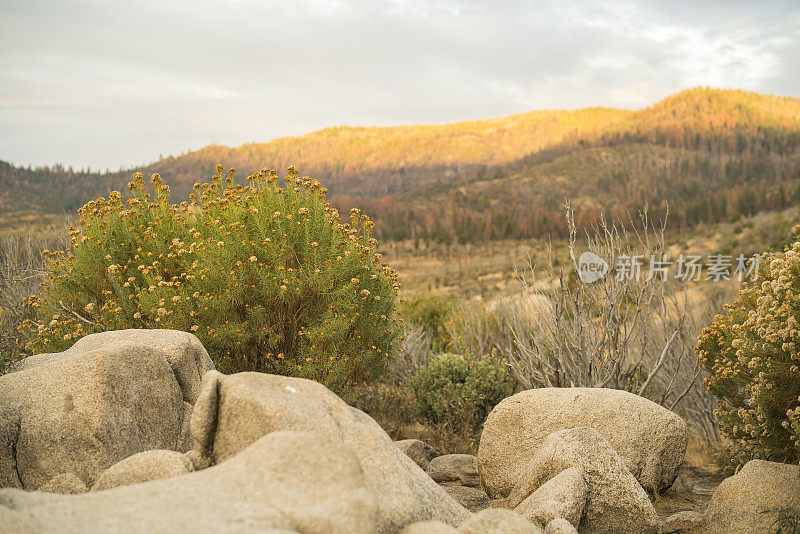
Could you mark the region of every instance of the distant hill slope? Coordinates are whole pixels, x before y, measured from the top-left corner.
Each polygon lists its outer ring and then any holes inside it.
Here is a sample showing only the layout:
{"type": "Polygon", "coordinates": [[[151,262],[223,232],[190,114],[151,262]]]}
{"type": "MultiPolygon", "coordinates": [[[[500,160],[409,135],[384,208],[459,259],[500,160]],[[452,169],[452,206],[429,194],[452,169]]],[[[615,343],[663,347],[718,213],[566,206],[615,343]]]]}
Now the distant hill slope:
{"type": "MultiPolygon", "coordinates": [[[[292,163],[304,174],[319,178],[330,190],[333,203],[342,208],[359,205],[374,217],[381,237],[397,239],[416,238],[443,241],[467,241],[540,236],[560,229],[560,206],[566,196],[571,198],[581,222],[590,223],[602,213],[609,214],[648,205],[661,216],[669,203],[672,224],[683,227],[765,209],[781,209],[800,200],[800,100],[739,91],[692,89],[672,96],[648,108],[637,111],[597,108],[569,111],[535,111],[507,117],[442,125],[420,125],[382,128],[336,127],[301,136],[232,148],[213,145],[182,156],[165,158],[141,170],[147,174],[160,171],[177,196],[185,196],[195,181],[205,181],[215,163],[236,168],[242,177],[261,167],[281,169],[292,163]]],[[[124,186],[130,173],[81,174],[62,169],[23,169],[0,163],[0,210],[33,209],[48,211],[73,210],[90,198],[124,186]]]]}
{"type": "Polygon", "coordinates": [[[292,164],[303,172],[322,180],[333,194],[344,193],[373,197],[405,191],[439,178],[452,177],[466,167],[478,164],[487,165],[504,164],[577,136],[588,134],[598,135],[610,125],[630,115],[630,111],[600,108],[590,108],[573,111],[536,111],[500,118],[441,125],[422,125],[391,127],[334,127],[298,137],[281,138],[268,143],[249,144],[236,148],[212,145],[180,157],[167,158],[149,167],[147,171],[160,172],[175,182],[192,182],[203,176],[218,162],[225,162],[226,166],[249,172],[265,167],[282,169],[292,164]]]}

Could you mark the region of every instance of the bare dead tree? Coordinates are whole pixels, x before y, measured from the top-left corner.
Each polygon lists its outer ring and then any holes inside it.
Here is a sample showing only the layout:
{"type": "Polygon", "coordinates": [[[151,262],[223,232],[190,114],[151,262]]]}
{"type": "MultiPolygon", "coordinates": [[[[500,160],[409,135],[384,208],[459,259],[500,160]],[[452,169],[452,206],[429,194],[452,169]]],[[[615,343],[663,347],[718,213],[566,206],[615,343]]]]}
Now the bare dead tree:
{"type": "Polygon", "coordinates": [[[516,273],[524,291],[517,297],[493,308],[456,313],[451,325],[451,336],[462,344],[462,350],[480,355],[495,351],[503,357],[511,374],[523,388],[550,387],[605,387],[624,390],[649,398],[682,415],[707,439],[718,439],[714,415],[714,399],[702,384],[703,372],[693,351],[697,334],[721,307],[722,299],[693,302],[685,285],[669,278],[666,272],[649,271],[650,258],[665,260],[664,220],[657,225],[648,219],[646,210],[624,222],[603,220],[585,233],[582,246],[607,262],[609,272],[592,283],[582,281],[578,273],[578,234],[571,209],[566,205],[565,215],[569,230],[567,246],[572,266],[560,265],[552,249],[538,264],[530,260],[525,271],[516,273]],[[621,258],[637,258],[642,264],[638,277],[633,266],[620,263],[621,258]]]}
{"type": "Polygon", "coordinates": [[[25,355],[24,343],[17,328],[24,320],[34,318],[33,308],[27,299],[39,291],[40,285],[46,278],[47,259],[41,254],[44,249],[65,249],[69,244],[66,223],[63,232],[56,231],[51,234],[40,234],[29,231],[0,235],[0,375],[15,360],[25,355]]]}
{"type": "Polygon", "coordinates": [[[407,327],[404,333],[399,353],[392,362],[388,370],[390,377],[399,382],[405,382],[415,375],[418,369],[428,364],[434,356],[432,348],[432,335],[424,328],[418,325],[411,325],[407,327]]]}

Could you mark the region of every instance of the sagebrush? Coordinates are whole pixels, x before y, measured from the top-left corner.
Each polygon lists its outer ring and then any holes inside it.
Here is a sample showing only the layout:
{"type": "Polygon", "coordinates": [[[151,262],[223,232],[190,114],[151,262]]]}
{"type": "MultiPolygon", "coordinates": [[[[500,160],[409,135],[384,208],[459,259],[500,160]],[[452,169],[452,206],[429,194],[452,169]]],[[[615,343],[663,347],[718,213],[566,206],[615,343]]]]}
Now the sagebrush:
{"type": "Polygon", "coordinates": [[[445,423],[451,425],[453,433],[468,432],[473,433],[478,432],[492,408],[505,398],[513,394],[516,383],[509,373],[502,359],[496,356],[490,356],[483,358],[465,357],[454,354],[442,354],[417,371],[411,382],[417,401],[418,414],[425,420],[434,424],[445,423]]]}
{"type": "Polygon", "coordinates": [[[796,241],[783,252],[763,257],[757,280],[751,284],[745,284],[739,293],[738,299],[728,306],[728,314],[718,316],[714,323],[702,331],[697,344],[696,352],[702,364],[712,375],[706,379],[707,387],[720,400],[717,412],[721,429],[734,442],[728,458],[729,467],[733,468],[752,458],[797,463],[800,458],[800,241],[796,241]]]}
{"type": "Polygon", "coordinates": [[[45,290],[37,300],[38,318],[27,322],[30,350],[48,352],[64,350],[82,336],[93,332],[130,328],[168,328],[193,332],[199,337],[219,368],[226,372],[259,371],[314,379],[341,393],[352,384],[378,377],[396,350],[401,324],[395,309],[399,285],[395,272],[381,260],[372,237],[372,222],[357,209],[351,210],[349,223],[342,222],[337,211],[326,203],[326,190],[315,180],[300,176],[292,167],[282,180],[275,171],[262,170],[248,177],[248,186],[235,183],[233,169],[225,177],[221,165],[209,183],[196,183],[189,202],[170,204],[169,189],[157,174],[152,176],[153,201],[140,172],[129,184],[132,196],[126,201],[118,191],[87,204],[80,211],[80,228],[70,227],[72,250],[47,253],[52,258],[45,290]]]}

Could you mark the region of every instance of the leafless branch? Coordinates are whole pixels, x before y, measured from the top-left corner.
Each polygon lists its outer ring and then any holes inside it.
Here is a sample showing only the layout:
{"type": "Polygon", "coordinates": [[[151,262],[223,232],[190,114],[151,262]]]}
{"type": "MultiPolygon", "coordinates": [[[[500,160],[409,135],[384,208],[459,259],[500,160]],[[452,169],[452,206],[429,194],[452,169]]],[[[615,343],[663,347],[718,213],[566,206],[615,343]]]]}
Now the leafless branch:
{"type": "Polygon", "coordinates": [[[59,301],[59,305],[65,312],[70,313],[78,319],[86,324],[93,326],[97,324],[96,322],[86,318],[82,316],[75,311],[65,305],[63,301],[59,301]]]}

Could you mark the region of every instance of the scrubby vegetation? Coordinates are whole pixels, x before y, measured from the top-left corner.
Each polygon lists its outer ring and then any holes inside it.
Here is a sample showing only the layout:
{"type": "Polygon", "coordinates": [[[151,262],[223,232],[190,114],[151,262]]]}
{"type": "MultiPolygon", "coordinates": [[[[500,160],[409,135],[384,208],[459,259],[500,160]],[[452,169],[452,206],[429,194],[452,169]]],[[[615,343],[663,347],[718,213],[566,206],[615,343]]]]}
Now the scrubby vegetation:
{"type": "Polygon", "coordinates": [[[566,209],[566,220],[570,236],[566,244],[569,263],[561,263],[553,252],[532,259],[528,267],[519,271],[521,292],[488,304],[478,301],[461,306],[448,322],[448,330],[458,350],[481,354],[497,353],[503,358],[522,389],[545,387],[606,387],[628,391],[648,398],[682,415],[704,439],[716,440],[719,436],[713,412],[716,403],[701,382],[702,371],[692,352],[697,334],[711,319],[731,292],[731,284],[723,283],[705,288],[701,296],[691,296],[687,285],[674,280],[673,273],[648,273],[646,264],[638,276],[621,272],[615,258],[665,258],[666,246],[662,222],[653,223],[643,211],[640,218],[605,222],[586,232],[584,243],[579,242],[572,210],[566,209]],[[608,261],[610,271],[605,277],[592,283],[581,283],[576,268],[581,249],[591,251],[608,261]]]}
{"type": "MultiPolygon", "coordinates": [[[[707,375],[692,352],[699,332],[734,294],[734,284],[724,281],[699,287],[674,281],[672,274],[649,276],[645,266],[639,277],[618,276],[613,259],[633,255],[645,258],[668,251],[662,226],[654,225],[644,212],[641,218],[607,223],[587,232],[585,243],[579,243],[571,209],[566,211],[571,236],[565,244],[567,262],[557,254],[543,254],[531,259],[530,270],[518,271],[518,289],[504,297],[463,299],[453,306],[444,298],[438,306],[430,296],[413,295],[402,305],[407,327],[403,342],[404,350],[390,368],[390,376],[383,386],[370,391],[361,407],[395,432],[395,437],[420,437],[450,452],[468,452],[476,447],[479,428],[492,406],[514,391],[540,387],[610,387],[642,395],[682,415],[702,442],[716,444],[720,438],[715,412],[716,401],[701,381],[707,375]],[[573,263],[583,247],[607,259],[613,270],[603,279],[592,284],[581,283],[573,263]],[[417,405],[416,413],[406,408],[410,401],[417,405]],[[413,428],[420,422],[426,429],[413,428]]],[[[713,445],[704,448],[704,455],[717,447],[713,445]]]]}
{"type": "Polygon", "coordinates": [[[453,354],[445,352],[455,347],[448,335],[446,326],[455,310],[451,299],[418,294],[411,296],[400,305],[405,327],[399,356],[392,361],[387,374],[374,384],[359,386],[355,398],[356,406],[371,415],[395,439],[413,437],[425,440],[445,453],[476,453],[483,424],[491,409],[504,398],[512,394],[517,387],[502,358],[496,355],[453,354]]]}
{"type": "Polygon", "coordinates": [[[29,354],[25,347],[25,339],[18,327],[28,320],[36,319],[36,310],[30,297],[40,289],[40,285],[46,278],[46,268],[42,251],[55,248],[62,248],[68,244],[66,237],[66,226],[63,232],[49,232],[39,233],[29,229],[23,232],[0,235],[0,374],[3,374],[14,361],[29,354]]]}
{"type": "Polygon", "coordinates": [[[729,468],[734,469],[753,458],[796,463],[800,458],[800,241],[796,241],[784,251],[765,257],[761,264],[758,280],[742,288],[736,301],[729,305],[727,314],[718,316],[715,322],[700,334],[696,351],[701,363],[712,375],[706,380],[710,390],[720,401],[717,412],[721,429],[734,442],[726,457],[729,468]]]}
{"type": "Polygon", "coordinates": [[[129,184],[133,197],[125,201],[119,192],[83,206],[79,228],[70,228],[72,250],[48,252],[52,260],[44,293],[31,301],[38,309],[37,318],[26,323],[31,336],[27,349],[44,353],[62,350],[91,332],[129,328],[169,328],[193,332],[201,339],[221,371],[260,371],[316,379],[341,394],[351,385],[379,376],[395,352],[400,326],[396,311],[397,276],[376,253],[371,221],[357,210],[351,210],[349,223],[342,223],[336,210],[326,203],[325,191],[316,180],[301,177],[291,167],[282,187],[276,172],[264,170],[248,177],[249,186],[236,185],[232,169],[225,178],[220,165],[210,183],[197,184],[190,203],[170,204],[169,189],[157,174],[152,177],[153,201],[140,173],[129,184]]]}
{"type": "Polygon", "coordinates": [[[407,369],[411,366],[403,360],[414,359],[413,353],[403,353],[393,365],[389,375],[376,383],[359,386],[355,393],[355,405],[373,417],[395,439],[412,437],[422,439],[445,453],[476,453],[484,421],[493,407],[516,390],[517,386],[501,358],[465,356],[450,354],[431,355],[427,361],[406,374],[407,380],[397,380],[395,368],[398,364],[407,369]]]}
{"type": "MultiPolygon", "coordinates": [[[[257,173],[246,187],[219,173],[207,184],[198,184],[190,203],[170,204],[169,190],[156,175],[152,202],[142,176],[134,179],[131,201],[118,194],[87,205],[67,247],[58,231],[45,237],[18,234],[0,236],[3,265],[0,287],[3,365],[33,352],[61,350],[86,333],[113,328],[162,327],[195,331],[224,372],[249,369],[309,377],[322,381],[377,419],[393,438],[419,437],[445,452],[475,452],[485,414],[503,397],[521,388],[555,385],[606,385],[640,393],[681,413],[707,444],[717,441],[716,400],[701,383],[705,374],[691,354],[697,334],[733,295],[730,284],[644,286],[612,280],[590,286],[578,283],[568,251],[582,245],[574,240],[556,241],[557,254],[547,256],[544,242],[493,242],[481,247],[413,247],[413,241],[385,247],[416,291],[397,301],[395,274],[377,259],[368,220],[356,211],[349,225],[341,224],[319,184],[291,173],[285,185],[274,173],[257,173]],[[36,300],[27,299],[48,273],[40,250],[64,248],[63,253],[50,253],[47,290],[36,300]],[[601,333],[616,330],[624,344],[603,345],[601,333]],[[532,271],[513,273],[525,254],[532,254],[532,271]],[[303,310],[308,327],[296,322],[290,310],[303,310]],[[15,327],[27,319],[28,346],[15,327]],[[403,336],[394,311],[404,316],[403,336]],[[605,354],[605,361],[590,357],[593,350],[605,354]],[[352,331],[339,330],[341,323],[355,325],[352,331]]],[[[632,252],[643,254],[672,249],[732,254],[780,247],[797,218],[797,209],[722,223],[665,238],[659,231],[646,247],[622,225],[607,229],[605,245],[591,231],[586,246],[611,257],[632,252]]],[[[751,457],[790,458],[765,449],[759,438],[737,436],[736,447],[726,451],[731,466],[751,457]]],[[[731,399],[747,398],[745,383],[736,382],[739,392],[721,400],[723,412],[731,399]]],[[[761,294],[747,298],[746,314],[757,307],[761,294]]],[[[770,368],[761,354],[757,369],[770,378],[770,368]]],[[[772,313],[776,325],[790,320],[772,313]]],[[[784,311],[790,300],[777,300],[784,311]]],[[[746,375],[737,367],[736,381],[746,375]]]]}
{"type": "Polygon", "coordinates": [[[452,341],[445,326],[454,306],[453,299],[427,295],[414,295],[400,304],[400,311],[403,317],[411,324],[416,326],[420,331],[418,335],[426,336],[433,351],[444,352],[452,341]]]}
{"type": "Polygon", "coordinates": [[[453,433],[478,433],[482,424],[493,407],[505,398],[513,394],[516,384],[500,357],[491,355],[481,358],[468,357],[452,354],[443,354],[432,360],[418,371],[410,382],[416,396],[418,412],[425,419],[435,424],[449,424],[453,433]]]}

